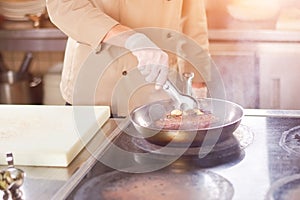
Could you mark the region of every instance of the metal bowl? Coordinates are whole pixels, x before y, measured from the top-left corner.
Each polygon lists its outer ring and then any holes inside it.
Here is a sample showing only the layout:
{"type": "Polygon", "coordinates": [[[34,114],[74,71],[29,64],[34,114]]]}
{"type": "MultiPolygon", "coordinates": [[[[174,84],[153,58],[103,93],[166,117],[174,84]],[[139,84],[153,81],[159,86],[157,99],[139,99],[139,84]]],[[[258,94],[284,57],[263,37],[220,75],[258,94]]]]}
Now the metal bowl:
{"type": "Polygon", "coordinates": [[[202,99],[197,99],[200,105],[199,109],[210,112],[218,118],[217,122],[213,123],[208,127],[199,129],[198,128],[182,129],[173,130],[167,129],[160,129],[153,124],[158,120],[166,116],[166,114],[175,109],[171,100],[163,100],[144,105],[133,110],[130,114],[130,119],[132,123],[141,136],[150,142],[161,146],[180,147],[197,147],[202,146],[205,142],[205,145],[213,145],[217,142],[223,141],[233,136],[233,132],[238,128],[243,116],[243,108],[239,105],[229,101],[211,98],[206,98],[202,99]]]}

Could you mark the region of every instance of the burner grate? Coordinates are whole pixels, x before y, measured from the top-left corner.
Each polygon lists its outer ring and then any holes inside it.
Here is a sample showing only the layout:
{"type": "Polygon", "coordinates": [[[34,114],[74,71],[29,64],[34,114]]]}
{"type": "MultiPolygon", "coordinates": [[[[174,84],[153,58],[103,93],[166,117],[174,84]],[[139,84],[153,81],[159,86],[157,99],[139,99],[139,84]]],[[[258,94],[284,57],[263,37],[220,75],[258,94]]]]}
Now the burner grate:
{"type": "Polygon", "coordinates": [[[290,153],[296,156],[300,157],[300,126],[296,126],[296,127],[290,129],[284,132],[283,133],[282,135],[279,143],[282,148],[289,153],[290,153]]]}

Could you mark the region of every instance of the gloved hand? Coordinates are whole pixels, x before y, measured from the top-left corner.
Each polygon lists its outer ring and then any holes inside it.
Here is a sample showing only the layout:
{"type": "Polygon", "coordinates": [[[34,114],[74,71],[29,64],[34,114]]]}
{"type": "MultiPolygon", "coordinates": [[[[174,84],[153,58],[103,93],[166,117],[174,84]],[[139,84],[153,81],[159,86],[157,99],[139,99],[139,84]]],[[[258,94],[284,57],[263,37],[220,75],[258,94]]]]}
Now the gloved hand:
{"type": "Polygon", "coordinates": [[[156,86],[160,87],[164,85],[167,79],[169,66],[168,63],[168,54],[163,51],[158,47],[145,35],[141,33],[135,33],[128,38],[125,43],[125,48],[131,51],[133,55],[137,57],[138,63],[137,69],[140,71],[142,75],[146,76],[145,80],[148,82],[156,82],[156,86]]]}

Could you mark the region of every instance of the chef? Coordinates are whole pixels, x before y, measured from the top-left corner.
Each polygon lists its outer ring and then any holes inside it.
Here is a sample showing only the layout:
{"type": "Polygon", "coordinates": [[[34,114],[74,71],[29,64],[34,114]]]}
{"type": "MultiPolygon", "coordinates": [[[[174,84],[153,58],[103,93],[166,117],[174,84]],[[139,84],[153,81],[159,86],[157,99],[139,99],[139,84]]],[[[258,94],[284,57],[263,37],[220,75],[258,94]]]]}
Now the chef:
{"type": "MultiPolygon", "coordinates": [[[[197,43],[202,50],[208,52],[207,26],[204,1],[200,0],[47,0],[47,10],[51,21],[68,36],[61,82],[60,86],[62,95],[66,102],[70,104],[84,104],[109,105],[114,115],[123,116],[128,114],[134,107],[165,97],[164,91],[160,90],[168,78],[172,79],[172,74],[181,74],[185,71],[194,71],[194,67],[177,54],[184,49],[178,46],[168,51],[168,47],[161,48],[161,44],[169,39],[179,38],[179,33],[197,43]],[[94,76],[92,71],[83,69],[92,54],[100,59],[92,64],[98,67],[101,71],[95,87],[83,84],[89,81],[89,75],[94,76]],[[79,88],[91,89],[93,93],[93,98],[84,94],[84,90],[79,88]],[[141,83],[139,75],[144,79],[147,84],[141,83]],[[90,101],[84,97],[89,97],[90,101]]],[[[194,82],[201,83],[209,76],[209,66],[203,66],[203,73],[195,73],[194,82]]],[[[179,46],[183,46],[185,42],[177,42],[179,46]]]]}

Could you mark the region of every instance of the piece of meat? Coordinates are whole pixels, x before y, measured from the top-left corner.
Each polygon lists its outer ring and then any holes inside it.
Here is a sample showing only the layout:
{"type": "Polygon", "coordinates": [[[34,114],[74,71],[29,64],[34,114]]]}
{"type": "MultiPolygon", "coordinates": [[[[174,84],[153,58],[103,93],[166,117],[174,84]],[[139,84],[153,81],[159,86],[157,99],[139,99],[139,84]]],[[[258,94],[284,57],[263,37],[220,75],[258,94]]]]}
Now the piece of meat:
{"type": "Polygon", "coordinates": [[[155,122],[155,125],[157,128],[171,130],[193,130],[197,129],[206,128],[217,121],[217,118],[212,114],[208,112],[202,112],[204,111],[198,112],[192,112],[179,115],[170,114],[173,113],[180,113],[176,111],[166,115],[165,117],[155,122]]]}

